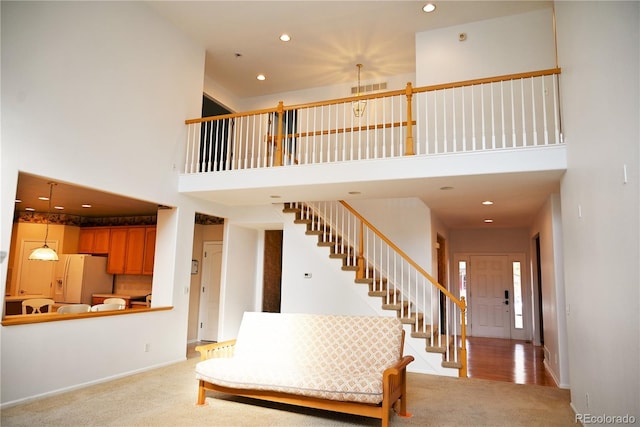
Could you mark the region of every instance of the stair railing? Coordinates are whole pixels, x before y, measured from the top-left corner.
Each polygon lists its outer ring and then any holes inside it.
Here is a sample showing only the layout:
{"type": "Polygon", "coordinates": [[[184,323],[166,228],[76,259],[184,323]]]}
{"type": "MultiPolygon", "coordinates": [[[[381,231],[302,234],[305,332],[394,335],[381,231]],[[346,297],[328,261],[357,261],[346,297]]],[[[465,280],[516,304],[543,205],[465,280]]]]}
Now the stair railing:
{"type": "Polygon", "coordinates": [[[427,350],[443,353],[443,366],[459,368],[459,376],[466,377],[466,303],[464,297],[459,299],[443,286],[385,235],[347,203],[341,202],[317,202],[295,203],[290,205],[300,211],[299,219],[307,224],[307,233],[318,235],[318,245],[330,247],[332,258],[342,258],[343,269],[355,272],[356,282],[369,285],[369,296],[382,297],[382,309],[395,310],[403,323],[412,325],[412,336],[428,339],[427,350]]]}

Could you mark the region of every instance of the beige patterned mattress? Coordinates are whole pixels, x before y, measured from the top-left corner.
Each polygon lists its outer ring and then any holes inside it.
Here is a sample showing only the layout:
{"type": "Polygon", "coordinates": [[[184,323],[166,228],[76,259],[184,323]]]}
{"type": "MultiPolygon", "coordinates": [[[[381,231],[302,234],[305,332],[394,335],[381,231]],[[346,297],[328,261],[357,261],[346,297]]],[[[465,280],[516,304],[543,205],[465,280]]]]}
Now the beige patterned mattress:
{"type": "Polygon", "coordinates": [[[402,325],[397,318],[277,313],[248,313],[244,315],[234,351],[234,356],[230,358],[215,358],[200,362],[196,365],[196,378],[225,387],[244,389],[276,391],[335,400],[377,404],[382,401],[382,372],[399,360],[402,354],[402,325]]]}

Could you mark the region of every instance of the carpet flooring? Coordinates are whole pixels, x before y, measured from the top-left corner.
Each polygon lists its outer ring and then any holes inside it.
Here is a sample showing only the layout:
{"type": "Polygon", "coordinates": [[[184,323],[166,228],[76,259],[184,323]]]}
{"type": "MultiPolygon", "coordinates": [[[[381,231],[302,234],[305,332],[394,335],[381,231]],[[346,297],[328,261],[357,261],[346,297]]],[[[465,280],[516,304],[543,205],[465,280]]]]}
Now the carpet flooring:
{"type": "MultiPolygon", "coordinates": [[[[184,362],[100,384],[3,409],[0,415],[0,423],[3,427],[24,426],[168,426],[174,427],[207,426],[380,426],[380,421],[375,419],[258,401],[208,392],[206,406],[196,406],[197,384],[194,375],[194,367],[199,359],[191,358],[184,362]]],[[[390,426],[575,426],[574,414],[569,405],[569,391],[552,387],[516,384],[478,379],[463,379],[408,373],[408,409],[413,416],[405,419],[392,414],[390,426]]]]}

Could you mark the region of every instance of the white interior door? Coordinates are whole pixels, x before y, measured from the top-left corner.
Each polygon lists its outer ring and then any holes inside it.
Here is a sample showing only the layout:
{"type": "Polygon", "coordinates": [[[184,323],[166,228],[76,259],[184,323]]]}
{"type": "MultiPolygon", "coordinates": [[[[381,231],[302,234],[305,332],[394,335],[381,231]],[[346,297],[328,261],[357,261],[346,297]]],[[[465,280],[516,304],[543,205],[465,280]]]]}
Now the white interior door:
{"type": "MultiPolygon", "coordinates": [[[[44,241],[23,240],[19,268],[19,282],[16,288],[18,293],[16,296],[23,295],[41,295],[48,298],[53,296],[53,281],[55,261],[43,261],[29,260],[28,258],[32,251],[37,248],[43,246],[44,241]]],[[[51,248],[57,251],[58,241],[47,241],[47,245],[51,248]]]]}
{"type": "Polygon", "coordinates": [[[198,340],[201,341],[217,341],[220,294],[220,287],[222,256],[222,242],[204,242],[203,247],[200,294],[198,340]]]}
{"type": "Polygon", "coordinates": [[[512,286],[511,268],[508,255],[479,255],[470,257],[467,288],[470,293],[471,322],[472,336],[503,338],[509,339],[511,335],[510,318],[511,320],[509,299],[512,286]]]}

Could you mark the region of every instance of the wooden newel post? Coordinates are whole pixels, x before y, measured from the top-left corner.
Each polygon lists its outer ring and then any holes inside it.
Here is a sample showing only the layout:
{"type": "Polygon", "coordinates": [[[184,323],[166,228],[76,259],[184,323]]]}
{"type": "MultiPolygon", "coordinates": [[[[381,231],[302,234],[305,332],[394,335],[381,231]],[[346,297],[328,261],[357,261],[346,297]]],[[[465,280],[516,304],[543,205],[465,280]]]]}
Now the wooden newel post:
{"type": "Polygon", "coordinates": [[[361,220],[359,223],[359,235],[358,244],[357,265],[356,278],[361,279],[365,277],[364,270],[364,225],[361,220]]]}
{"type": "Polygon", "coordinates": [[[284,106],[283,101],[279,101],[277,109],[278,119],[277,127],[276,144],[276,149],[274,161],[274,166],[283,166],[283,126],[284,106]]]}
{"type": "Polygon", "coordinates": [[[413,128],[412,107],[412,98],[413,94],[411,82],[408,82],[406,87],[407,107],[406,137],[405,151],[405,155],[415,155],[414,149],[414,145],[412,133],[413,128]]]}
{"type": "Polygon", "coordinates": [[[467,362],[466,339],[466,312],[467,306],[465,296],[461,297],[462,307],[460,308],[461,314],[461,345],[459,357],[461,363],[461,367],[459,371],[459,377],[467,378],[467,362]]]}

